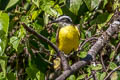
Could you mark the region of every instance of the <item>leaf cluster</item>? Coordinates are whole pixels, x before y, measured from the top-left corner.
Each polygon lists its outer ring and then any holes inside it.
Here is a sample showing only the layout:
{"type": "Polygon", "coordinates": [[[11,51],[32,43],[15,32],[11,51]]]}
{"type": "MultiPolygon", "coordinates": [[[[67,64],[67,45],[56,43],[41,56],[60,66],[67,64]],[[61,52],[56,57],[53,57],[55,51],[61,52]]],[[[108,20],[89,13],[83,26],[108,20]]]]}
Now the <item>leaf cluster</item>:
{"type": "MultiPolygon", "coordinates": [[[[52,79],[56,72],[53,68],[53,63],[55,52],[48,44],[35,37],[35,36],[27,32],[24,28],[19,22],[23,22],[27,24],[27,26],[32,27],[37,33],[41,34],[47,38],[56,45],[56,33],[58,26],[57,24],[50,25],[46,25],[50,22],[49,21],[53,20],[59,16],[62,15],[66,15],[71,17],[75,25],[79,24],[80,32],[81,35],[80,44],[82,44],[88,39],[94,37],[98,38],[108,27],[108,26],[111,22],[116,9],[120,7],[119,0],[0,0],[0,80],[39,80],[52,79]]],[[[67,78],[67,80],[83,80],[89,78],[89,77],[94,74],[91,72],[95,71],[96,76],[98,80],[103,80],[108,73],[115,68],[120,64],[120,32],[116,32],[116,34],[112,36],[110,40],[99,53],[96,57],[96,66],[92,65],[93,64],[88,65],[76,72],[74,74],[67,78]]],[[[96,38],[86,43],[85,44],[77,55],[73,55],[69,60],[69,64],[72,64],[80,60],[80,58],[84,58],[86,55],[91,46],[96,42],[96,38]]],[[[110,80],[119,80],[120,71],[116,71],[110,78],[112,79],[110,80]]],[[[89,79],[93,80],[93,78],[89,79]]]]}

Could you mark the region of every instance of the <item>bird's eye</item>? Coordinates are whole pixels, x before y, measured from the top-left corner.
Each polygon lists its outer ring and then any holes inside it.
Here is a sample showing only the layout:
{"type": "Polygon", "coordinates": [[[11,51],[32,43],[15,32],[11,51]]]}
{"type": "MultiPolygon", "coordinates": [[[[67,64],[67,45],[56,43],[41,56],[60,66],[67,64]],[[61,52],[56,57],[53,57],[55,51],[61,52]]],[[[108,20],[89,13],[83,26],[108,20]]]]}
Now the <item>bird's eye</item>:
{"type": "Polygon", "coordinates": [[[60,22],[72,23],[72,19],[70,17],[66,16],[61,16],[56,19],[56,20],[60,22]]]}
{"type": "Polygon", "coordinates": [[[71,23],[71,22],[68,18],[65,18],[61,19],[62,22],[71,23]]]}
{"type": "Polygon", "coordinates": [[[66,20],[69,22],[71,22],[71,20],[69,19],[66,20]]]}

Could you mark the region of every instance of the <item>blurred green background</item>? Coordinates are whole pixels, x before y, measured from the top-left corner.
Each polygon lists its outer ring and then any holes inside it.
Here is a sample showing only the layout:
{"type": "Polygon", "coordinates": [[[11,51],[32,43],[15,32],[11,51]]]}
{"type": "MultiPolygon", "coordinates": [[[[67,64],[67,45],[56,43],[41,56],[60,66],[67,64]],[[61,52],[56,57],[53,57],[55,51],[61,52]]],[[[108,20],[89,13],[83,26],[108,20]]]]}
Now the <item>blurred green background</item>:
{"type": "MultiPolygon", "coordinates": [[[[117,7],[119,8],[120,6],[119,0],[0,0],[0,80],[41,80],[50,79],[51,74],[55,72],[53,68],[53,59],[52,55],[54,55],[55,51],[47,44],[25,30],[23,26],[18,23],[23,22],[27,24],[27,26],[31,26],[37,33],[41,34],[47,38],[55,44],[56,42],[56,31],[59,25],[55,24],[47,26],[46,26],[51,19],[54,19],[61,15],[66,15],[71,17],[75,25],[79,24],[80,32],[81,36],[80,43],[82,44],[85,40],[89,38],[94,37],[98,38],[108,27],[111,22],[112,17],[114,14],[117,7]]],[[[92,75],[92,71],[96,71],[97,80],[103,80],[106,75],[120,64],[119,60],[120,52],[120,48],[116,49],[120,44],[120,32],[119,32],[117,33],[111,37],[110,42],[105,45],[103,49],[100,53],[96,55],[96,66],[90,65],[88,65],[73,74],[69,77],[68,76],[67,80],[84,80],[91,76],[92,75]],[[105,66],[105,69],[101,62],[102,58],[105,66]]],[[[95,43],[96,39],[92,41],[88,42],[84,45],[82,50],[75,56],[71,59],[69,61],[70,65],[80,60],[80,58],[84,58],[86,55],[91,46],[95,43]]],[[[118,70],[109,78],[112,80],[120,80],[119,75],[120,75],[120,71],[118,70]]],[[[93,80],[93,78],[89,79],[93,80]]]]}

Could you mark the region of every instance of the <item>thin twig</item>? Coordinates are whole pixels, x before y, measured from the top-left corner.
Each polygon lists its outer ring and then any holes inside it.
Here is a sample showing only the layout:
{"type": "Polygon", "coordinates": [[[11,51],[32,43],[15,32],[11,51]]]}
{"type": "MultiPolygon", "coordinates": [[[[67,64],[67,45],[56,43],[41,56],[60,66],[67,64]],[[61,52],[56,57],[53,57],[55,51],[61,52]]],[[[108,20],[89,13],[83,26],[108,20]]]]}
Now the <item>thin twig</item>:
{"type": "Polygon", "coordinates": [[[54,48],[55,51],[59,54],[60,53],[58,49],[55,44],[54,44],[49,40],[40,34],[39,34],[29,27],[24,23],[21,23],[26,30],[31,33],[37,37],[41,40],[46,42],[48,44],[53,48],[54,48]]]}
{"type": "Polygon", "coordinates": [[[104,71],[106,72],[106,68],[103,60],[102,54],[101,52],[100,57],[101,63],[104,71]]]}
{"type": "MultiPolygon", "coordinates": [[[[110,61],[111,63],[114,59],[115,55],[117,52],[120,46],[120,41],[115,49],[114,57],[113,55],[112,58],[110,61]]],[[[110,64],[107,66],[106,72],[109,70],[110,64]]]]}
{"type": "Polygon", "coordinates": [[[119,68],[120,70],[120,66],[116,67],[115,69],[108,73],[108,74],[104,79],[104,80],[108,80],[108,79],[112,74],[114,72],[118,70],[119,68]]]}
{"type": "Polygon", "coordinates": [[[99,38],[95,37],[91,37],[91,38],[86,39],[79,47],[78,51],[81,51],[84,45],[88,42],[92,40],[97,40],[99,38]]]}
{"type": "Polygon", "coordinates": [[[90,80],[93,76],[94,75],[90,75],[89,77],[84,80],[90,80]]]}
{"type": "MultiPolygon", "coordinates": [[[[115,54],[116,54],[120,46],[120,41],[115,49],[115,54]]],[[[116,55],[114,55],[111,60],[111,63],[114,59],[114,56],[116,55]]]]}
{"type": "Polygon", "coordinates": [[[92,72],[93,78],[93,80],[97,80],[96,73],[97,72],[93,70],[92,72]]]}
{"type": "Polygon", "coordinates": [[[115,50],[116,54],[117,53],[120,47],[120,42],[119,42],[115,50]]]}

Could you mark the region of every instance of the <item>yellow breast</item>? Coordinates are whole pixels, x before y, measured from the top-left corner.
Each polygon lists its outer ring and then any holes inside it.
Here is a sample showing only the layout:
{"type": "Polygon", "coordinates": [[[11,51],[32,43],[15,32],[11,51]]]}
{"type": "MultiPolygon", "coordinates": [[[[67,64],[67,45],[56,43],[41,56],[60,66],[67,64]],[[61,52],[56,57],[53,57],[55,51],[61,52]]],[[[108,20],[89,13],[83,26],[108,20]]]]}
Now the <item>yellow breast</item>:
{"type": "Polygon", "coordinates": [[[72,25],[67,25],[69,26],[62,27],[59,31],[59,35],[58,40],[59,38],[58,48],[66,54],[70,53],[72,51],[77,49],[79,45],[79,41],[80,35],[78,28],[72,25]]]}

